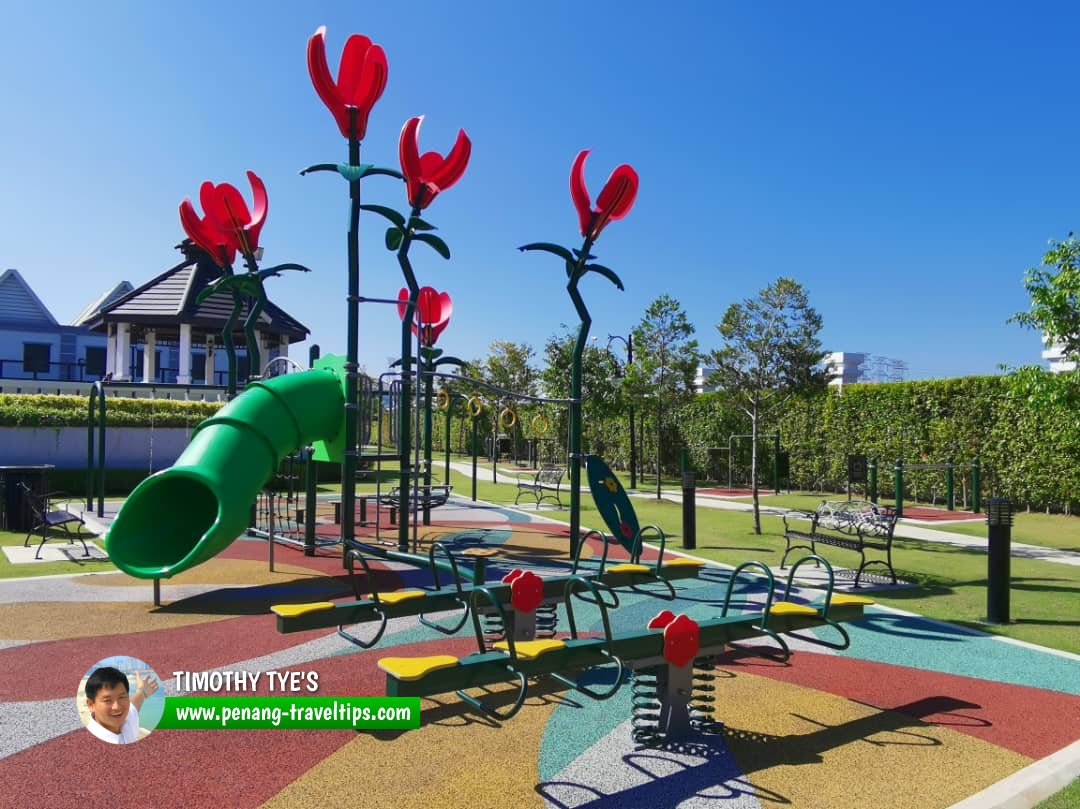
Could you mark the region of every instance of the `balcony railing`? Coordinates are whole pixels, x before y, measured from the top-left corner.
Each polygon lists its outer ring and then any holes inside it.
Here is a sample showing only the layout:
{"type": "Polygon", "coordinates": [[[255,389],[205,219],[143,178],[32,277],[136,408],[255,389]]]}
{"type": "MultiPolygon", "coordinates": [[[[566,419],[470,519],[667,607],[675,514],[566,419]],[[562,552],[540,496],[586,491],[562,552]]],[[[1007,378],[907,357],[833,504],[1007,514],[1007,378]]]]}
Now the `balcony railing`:
{"type": "Polygon", "coordinates": [[[89,373],[85,366],[85,360],[66,362],[51,362],[45,363],[39,362],[27,363],[20,359],[0,359],[0,378],[36,380],[85,381],[92,382],[102,378],[104,373],[89,373]]]}

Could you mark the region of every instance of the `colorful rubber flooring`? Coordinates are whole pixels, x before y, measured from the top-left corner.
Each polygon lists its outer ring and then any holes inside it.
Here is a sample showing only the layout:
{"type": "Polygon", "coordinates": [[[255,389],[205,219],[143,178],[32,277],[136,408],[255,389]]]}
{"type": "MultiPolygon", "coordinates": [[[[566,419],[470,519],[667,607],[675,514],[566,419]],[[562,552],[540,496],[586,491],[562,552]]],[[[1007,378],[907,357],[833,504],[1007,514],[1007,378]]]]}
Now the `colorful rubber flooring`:
{"type": "MultiPolygon", "coordinates": [[[[406,732],[357,733],[343,730],[155,731],[135,745],[111,746],[95,741],[79,723],[74,694],[89,665],[112,654],[126,654],[149,662],[175,695],[174,670],[316,670],[321,695],[383,694],[385,679],[376,662],[387,655],[447,653],[462,656],[476,649],[471,635],[444,637],[407,618],[395,619],[377,648],[362,652],[329,630],[279,635],[269,605],[349,597],[349,587],[335,554],[311,558],[278,546],[274,573],[267,571],[265,540],[239,540],[220,557],[163,584],[163,608],[152,607],[150,585],[118,574],[0,581],[0,784],[24,807],[436,807],[798,807],[822,809],[877,807],[947,807],[1080,739],[1080,661],[872,606],[850,630],[852,646],[843,653],[795,640],[788,665],[734,650],[717,659],[714,670],[716,731],[656,748],[641,748],[632,742],[632,689],[629,683],[610,700],[598,703],[542,677],[534,682],[522,712],[501,726],[468,709],[453,693],[423,700],[422,728],[406,732]]],[[[457,550],[480,544],[497,546],[493,576],[520,565],[544,572],[565,570],[566,529],[506,511],[450,508],[420,538],[441,538],[457,550]]],[[[709,567],[698,580],[678,581],[679,603],[673,607],[647,592],[627,593],[611,616],[614,632],[640,629],[666,606],[700,620],[717,615],[727,585],[728,571],[709,567]]],[[[380,590],[425,583],[415,570],[377,564],[380,590]]],[[[602,629],[596,607],[580,606],[575,611],[590,632],[602,629]]],[[[747,583],[736,591],[746,602],[760,601],[761,591],[747,583]]],[[[485,699],[510,701],[510,686],[493,688],[485,699]]]]}

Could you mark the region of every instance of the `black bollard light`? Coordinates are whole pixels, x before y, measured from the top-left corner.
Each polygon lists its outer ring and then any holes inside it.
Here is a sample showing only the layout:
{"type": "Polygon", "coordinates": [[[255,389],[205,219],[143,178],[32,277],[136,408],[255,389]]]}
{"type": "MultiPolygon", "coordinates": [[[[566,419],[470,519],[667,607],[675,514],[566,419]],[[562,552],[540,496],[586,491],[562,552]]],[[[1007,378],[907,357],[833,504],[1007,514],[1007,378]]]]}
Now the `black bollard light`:
{"type": "Polygon", "coordinates": [[[1011,528],[1013,520],[1011,502],[1006,498],[989,498],[986,503],[986,515],[988,530],[988,577],[987,600],[987,623],[1007,624],[1010,619],[1010,578],[1011,528]]]}

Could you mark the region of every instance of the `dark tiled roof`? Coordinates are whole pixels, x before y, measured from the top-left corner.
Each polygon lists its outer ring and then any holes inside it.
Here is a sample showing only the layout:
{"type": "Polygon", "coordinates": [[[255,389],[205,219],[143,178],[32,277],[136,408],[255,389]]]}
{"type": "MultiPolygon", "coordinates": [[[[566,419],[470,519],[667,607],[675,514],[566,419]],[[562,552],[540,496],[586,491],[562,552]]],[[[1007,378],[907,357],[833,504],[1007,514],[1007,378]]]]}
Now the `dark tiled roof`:
{"type": "Polygon", "coordinates": [[[30,324],[56,327],[58,323],[48,309],[36,295],[17,270],[9,269],[0,274],[0,322],[11,324],[30,324]]]}
{"type": "MultiPolygon", "coordinates": [[[[188,245],[181,245],[186,255],[184,261],[102,308],[87,325],[93,330],[103,330],[106,323],[121,322],[148,327],[176,327],[183,322],[203,329],[220,331],[232,310],[233,302],[231,294],[226,291],[216,293],[201,303],[196,303],[199,292],[221,275],[221,270],[201,251],[188,245]]],[[[288,336],[290,343],[302,342],[309,333],[309,329],[269,300],[259,318],[259,330],[270,334],[288,336]]],[[[237,333],[242,334],[243,321],[249,311],[245,302],[237,322],[237,333]]]]}

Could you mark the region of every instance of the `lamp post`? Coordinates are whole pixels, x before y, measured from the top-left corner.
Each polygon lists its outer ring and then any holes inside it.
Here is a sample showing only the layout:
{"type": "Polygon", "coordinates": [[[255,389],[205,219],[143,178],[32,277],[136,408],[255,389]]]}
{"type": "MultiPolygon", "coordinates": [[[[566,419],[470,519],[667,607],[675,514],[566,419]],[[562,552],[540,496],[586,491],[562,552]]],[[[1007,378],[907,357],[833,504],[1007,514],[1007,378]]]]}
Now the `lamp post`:
{"type": "MultiPolygon", "coordinates": [[[[636,452],[634,408],[632,402],[629,407],[629,434],[630,444],[629,453],[630,489],[636,489],[637,485],[636,476],[636,452]]],[[[633,351],[632,332],[625,337],[617,335],[609,335],[607,346],[609,350],[613,341],[621,341],[625,346],[627,355],[626,370],[623,375],[625,377],[633,360],[633,351]]]]}

